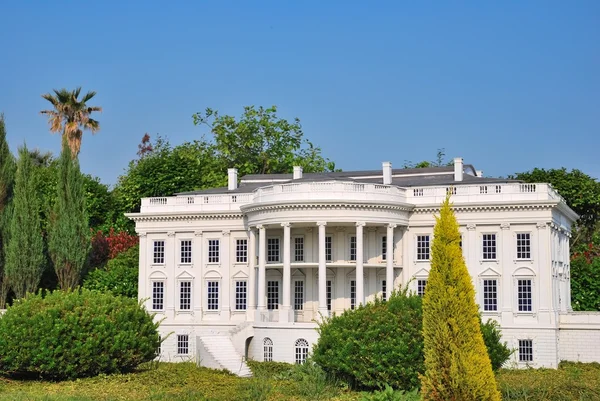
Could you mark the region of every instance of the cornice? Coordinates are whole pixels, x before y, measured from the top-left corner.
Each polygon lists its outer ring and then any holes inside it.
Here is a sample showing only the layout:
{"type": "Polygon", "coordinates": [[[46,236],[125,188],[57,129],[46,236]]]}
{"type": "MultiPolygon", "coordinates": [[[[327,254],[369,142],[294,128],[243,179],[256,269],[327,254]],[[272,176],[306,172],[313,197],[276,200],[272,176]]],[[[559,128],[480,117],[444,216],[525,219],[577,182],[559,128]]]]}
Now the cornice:
{"type": "Polygon", "coordinates": [[[181,221],[213,220],[223,220],[240,219],[244,217],[244,213],[236,212],[229,213],[225,212],[216,212],[214,213],[164,213],[160,214],[156,213],[149,214],[143,213],[128,213],[124,215],[135,222],[158,222],[181,221]]]}
{"type": "MultiPolygon", "coordinates": [[[[535,210],[550,210],[557,206],[558,202],[552,201],[548,202],[526,203],[506,203],[484,204],[455,204],[451,206],[454,211],[465,212],[478,212],[501,211],[512,211],[535,210]]],[[[414,213],[418,214],[439,212],[441,205],[429,205],[425,206],[415,206],[414,213]]]]}
{"type": "Polygon", "coordinates": [[[308,203],[296,202],[280,202],[274,203],[252,204],[245,205],[241,207],[241,211],[245,214],[262,211],[285,210],[312,210],[316,209],[335,210],[392,210],[408,212],[413,211],[414,205],[408,204],[384,203],[380,202],[376,203],[368,202],[330,202],[325,201],[321,202],[312,202],[308,203]]]}

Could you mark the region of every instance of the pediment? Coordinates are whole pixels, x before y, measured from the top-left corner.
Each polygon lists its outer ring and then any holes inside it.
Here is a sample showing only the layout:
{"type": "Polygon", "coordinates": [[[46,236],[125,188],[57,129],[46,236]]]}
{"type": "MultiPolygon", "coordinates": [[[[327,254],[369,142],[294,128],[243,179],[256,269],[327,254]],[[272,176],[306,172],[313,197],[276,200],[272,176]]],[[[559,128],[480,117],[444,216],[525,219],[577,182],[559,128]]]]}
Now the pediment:
{"type": "Polygon", "coordinates": [[[161,271],[158,270],[153,272],[149,275],[150,280],[151,279],[166,279],[167,277],[165,273],[161,271]]]}
{"type": "Polygon", "coordinates": [[[235,279],[248,278],[248,274],[241,270],[238,271],[231,277],[235,279]]]}
{"type": "MultiPolygon", "coordinates": [[[[334,278],[336,274],[335,273],[331,268],[327,268],[326,271],[326,277],[334,278]]],[[[318,279],[319,275],[318,270],[317,271],[316,276],[318,279]]]]}
{"type": "Polygon", "coordinates": [[[536,274],[531,268],[527,267],[519,267],[513,274],[513,276],[536,276],[536,274]]]}
{"type": "Polygon", "coordinates": [[[422,268],[413,275],[413,277],[428,277],[429,275],[429,270],[425,268],[422,268]]]}
{"type": "Polygon", "coordinates": [[[217,270],[210,270],[206,272],[204,277],[207,278],[215,278],[219,279],[223,277],[222,276],[217,270]]]}
{"type": "MultiPolygon", "coordinates": [[[[351,280],[352,279],[356,277],[356,269],[352,269],[347,275],[347,278],[351,280]]],[[[365,268],[363,271],[363,277],[366,279],[368,276],[367,271],[365,268]]]]}
{"type": "Polygon", "coordinates": [[[300,269],[294,269],[292,272],[292,277],[303,278],[307,277],[306,276],[306,274],[300,269]]]}
{"type": "Polygon", "coordinates": [[[187,271],[183,270],[185,271],[181,272],[178,276],[175,277],[178,279],[194,279],[194,276],[187,271]]]}
{"type": "Polygon", "coordinates": [[[485,276],[490,277],[488,276],[493,276],[497,277],[500,276],[500,273],[496,270],[492,268],[488,268],[478,275],[480,276],[485,276]]]}

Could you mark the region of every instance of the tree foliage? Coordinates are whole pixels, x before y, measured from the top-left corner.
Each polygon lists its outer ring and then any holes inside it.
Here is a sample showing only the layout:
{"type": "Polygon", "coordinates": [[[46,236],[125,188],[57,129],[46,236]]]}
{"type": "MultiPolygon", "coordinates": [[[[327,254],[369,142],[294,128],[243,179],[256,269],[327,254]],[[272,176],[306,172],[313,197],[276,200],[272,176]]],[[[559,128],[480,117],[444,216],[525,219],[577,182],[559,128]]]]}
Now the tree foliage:
{"type": "Polygon", "coordinates": [[[99,131],[100,125],[98,121],[91,118],[92,112],[101,112],[103,108],[96,106],[89,106],[87,103],[96,95],[96,91],[88,91],[80,100],[81,86],[71,91],[65,89],[53,90],[54,94],[47,93],[41,96],[52,104],[53,109],[39,112],[47,116],[51,133],[56,133],[60,132],[63,136],[63,141],[67,142],[71,150],[71,154],[74,159],[78,156],[81,146],[83,130],[89,130],[94,134],[99,131]]]}
{"type": "Polygon", "coordinates": [[[14,157],[10,151],[7,140],[4,118],[0,113],[0,309],[4,308],[9,287],[8,282],[5,278],[5,246],[7,243],[10,227],[10,211],[9,204],[12,200],[16,167],[14,157]]]}
{"type": "Polygon", "coordinates": [[[334,163],[322,157],[320,148],[314,146],[304,135],[299,119],[295,118],[292,122],[278,117],[276,105],[269,108],[247,106],[239,120],[230,115],[222,115],[216,110],[209,108],[193,115],[194,124],[208,126],[213,134],[216,151],[227,167],[236,167],[241,175],[252,174],[284,173],[292,171],[293,165],[299,165],[307,172],[333,171],[335,167],[334,163]]]}
{"type": "Polygon", "coordinates": [[[40,201],[38,191],[38,175],[26,146],[19,148],[19,157],[17,165],[10,228],[9,241],[5,244],[6,252],[6,259],[5,274],[10,286],[17,298],[23,298],[27,292],[36,292],[45,266],[44,245],[41,228],[40,213],[40,201]]]}
{"type": "Polygon", "coordinates": [[[444,148],[437,149],[437,151],[435,160],[429,161],[413,162],[406,160],[404,163],[403,168],[407,169],[410,168],[419,168],[440,167],[444,167],[451,166],[454,162],[451,160],[446,160],[446,154],[444,148]]]}
{"type": "Polygon", "coordinates": [[[583,252],[574,254],[572,259],[570,268],[571,274],[571,305],[574,310],[579,311],[600,311],[600,255],[597,254],[598,249],[592,245],[590,252],[583,252]]]}
{"type": "Polygon", "coordinates": [[[84,181],[80,171],[78,159],[71,158],[71,151],[66,141],[63,141],[63,149],[59,161],[57,191],[57,196],[51,217],[48,239],[48,246],[60,288],[66,290],[75,288],[79,283],[88,255],[91,244],[91,238],[86,207],[84,181]]]}
{"type": "Polygon", "coordinates": [[[75,292],[54,291],[43,296],[40,291],[14,303],[0,319],[0,373],[26,375],[34,378],[57,379],[72,379],[85,376],[132,371],[141,363],[154,359],[160,342],[157,330],[159,322],[154,323],[152,318],[136,300],[83,289],[75,292]]]}
{"type": "Polygon", "coordinates": [[[104,268],[96,269],[90,272],[84,282],[84,288],[105,292],[109,290],[112,294],[133,298],[137,298],[138,292],[139,249],[137,245],[121,253],[109,261],[104,268]]]}
{"type": "Polygon", "coordinates": [[[501,400],[481,331],[478,308],[475,301],[475,291],[460,248],[460,235],[457,222],[448,197],[442,207],[434,229],[431,268],[423,301],[423,327],[425,366],[425,373],[421,377],[423,400],[459,400],[468,401],[501,400]]]}

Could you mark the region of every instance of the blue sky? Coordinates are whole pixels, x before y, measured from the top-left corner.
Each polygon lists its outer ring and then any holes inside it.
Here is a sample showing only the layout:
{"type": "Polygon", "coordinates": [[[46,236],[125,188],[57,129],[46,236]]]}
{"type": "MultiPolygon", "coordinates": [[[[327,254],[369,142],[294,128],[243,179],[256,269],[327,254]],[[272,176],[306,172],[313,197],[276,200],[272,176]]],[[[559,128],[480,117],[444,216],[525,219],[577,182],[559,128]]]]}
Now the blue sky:
{"type": "Polygon", "coordinates": [[[405,2],[364,1],[201,1],[3,2],[0,11],[0,111],[4,112],[12,149],[26,141],[28,146],[58,152],[60,139],[49,134],[45,119],[37,113],[49,105],[39,96],[53,88],[82,86],[99,92],[94,102],[105,110],[98,116],[102,129],[95,137],[85,133],[80,158],[83,170],[113,185],[135,154],[143,133],[166,135],[174,144],[200,137],[208,131],[192,124],[192,113],[211,107],[223,113],[239,115],[244,105],[278,105],[281,117],[300,117],[306,136],[342,169],[380,169],[382,161],[389,160],[399,167],[407,160],[433,159],[438,148],[445,148],[448,157],[460,156],[493,177],[536,168],[574,167],[600,178],[600,1],[405,2]]]}

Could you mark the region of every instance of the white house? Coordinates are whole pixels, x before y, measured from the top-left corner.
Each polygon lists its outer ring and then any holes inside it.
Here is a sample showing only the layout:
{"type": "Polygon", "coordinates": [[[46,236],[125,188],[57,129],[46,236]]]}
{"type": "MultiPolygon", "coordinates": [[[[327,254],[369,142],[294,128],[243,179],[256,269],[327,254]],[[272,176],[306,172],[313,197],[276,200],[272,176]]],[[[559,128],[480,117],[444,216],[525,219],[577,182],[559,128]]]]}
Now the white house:
{"type": "Polygon", "coordinates": [[[241,375],[249,374],[244,359],[302,362],[318,337],[315,320],[391,293],[392,289],[408,284],[418,295],[424,293],[429,272],[434,216],[449,192],[461,229],[464,258],[472,276],[483,317],[496,319],[501,325],[504,340],[517,350],[513,361],[518,365],[556,367],[560,360],[600,361],[600,347],[589,347],[600,342],[600,313],[573,313],[570,304],[569,238],[576,215],[548,183],[527,184],[505,179],[487,178],[457,157],[452,168],[393,169],[390,162],[383,163],[383,170],[304,174],[301,167],[294,167],[293,174],[249,175],[238,180],[236,169],[230,169],[228,187],[181,193],[174,196],[142,199],[141,212],[127,215],[135,221],[140,240],[139,296],[162,323],[159,331],[166,337],[161,350],[161,360],[198,360],[203,365],[228,369],[241,375]]]}

